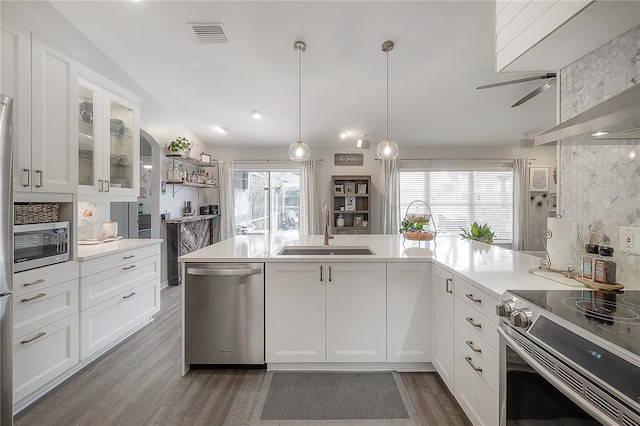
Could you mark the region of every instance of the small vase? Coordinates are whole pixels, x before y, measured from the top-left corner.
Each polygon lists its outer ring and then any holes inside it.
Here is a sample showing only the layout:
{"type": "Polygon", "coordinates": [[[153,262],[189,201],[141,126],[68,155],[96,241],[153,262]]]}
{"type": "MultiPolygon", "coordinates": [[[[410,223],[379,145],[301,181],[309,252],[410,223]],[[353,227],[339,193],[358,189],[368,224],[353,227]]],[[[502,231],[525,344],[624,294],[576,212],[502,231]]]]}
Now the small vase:
{"type": "Polygon", "coordinates": [[[342,215],[339,215],[337,219],[336,220],[336,226],[339,227],[344,227],[345,223],[345,221],[342,215]]]}

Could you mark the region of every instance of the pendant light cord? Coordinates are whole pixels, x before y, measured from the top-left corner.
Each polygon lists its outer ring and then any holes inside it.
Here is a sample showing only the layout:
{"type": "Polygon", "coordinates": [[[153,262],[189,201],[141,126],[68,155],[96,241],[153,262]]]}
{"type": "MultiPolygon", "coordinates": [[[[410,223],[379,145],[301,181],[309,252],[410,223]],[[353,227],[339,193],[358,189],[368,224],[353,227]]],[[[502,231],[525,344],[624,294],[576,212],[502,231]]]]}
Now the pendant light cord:
{"type": "Polygon", "coordinates": [[[298,52],[298,105],[299,115],[298,119],[299,123],[298,130],[298,142],[302,141],[301,140],[301,50],[299,47],[298,52]]]}
{"type": "Polygon", "coordinates": [[[386,135],[385,140],[387,141],[389,140],[388,135],[388,119],[389,113],[388,115],[389,110],[388,106],[389,102],[388,101],[389,95],[388,66],[388,50],[386,53],[386,135]]]}

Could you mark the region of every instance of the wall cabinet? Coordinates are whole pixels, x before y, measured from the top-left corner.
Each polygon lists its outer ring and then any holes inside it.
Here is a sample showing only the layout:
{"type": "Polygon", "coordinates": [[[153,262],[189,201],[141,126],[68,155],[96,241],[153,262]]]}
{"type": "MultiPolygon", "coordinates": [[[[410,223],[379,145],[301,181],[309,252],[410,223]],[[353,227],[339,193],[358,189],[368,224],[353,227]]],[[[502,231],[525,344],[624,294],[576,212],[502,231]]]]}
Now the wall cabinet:
{"type": "Polygon", "coordinates": [[[385,264],[361,263],[266,263],[266,359],[268,363],[303,362],[384,362],[386,358],[386,293],[385,264]]]}
{"type": "Polygon", "coordinates": [[[387,362],[432,362],[432,331],[430,325],[432,321],[432,308],[431,264],[424,262],[389,263],[387,265],[387,362]]]}
{"type": "Polygon", "coordinates": [[[451,392],[454,393],[454,296],[454,275],[442,268],[436,265],[432,265],[432,314],[433,318],[432,325],[432,362],[440,376],[451,392]]]}
{"type": "MultiPolygon", "coordinates": [[[[139,194],[139,107],[136,103],[114,93],[87,78],[80,78],[77,101],[78,117],[76,124],[78,131],[78,193],[96,196],[136,198],[139,194]]],[[[82,70],[83,75],[92,75],[90,71],[82,70]]],[[[98,76],[92,76],[96,80],[103,80],[98,76]]]]}
{"type": "Polygon", "coordinates": [[[77,114],[76,104],[77,92],[77,64],[62,52],[43,39],[17,26],[6,25],[3,18],[2,35],[2,93],[14,98],[13,169],[14,192],[59,193],[75,193],[76,187],[77,165],[75,161],[75,154],[77,150],[76,126],[77,114]]]}
{"type": "Polygon", "coordinates": [[[332,202],[331,226],[334,234],[371,234],[371,224],[369,223],[371,218],[371,176],[332,176],[331,182],[332,202]],[[344,221],[339,221],[340,217],[344,221]]]}

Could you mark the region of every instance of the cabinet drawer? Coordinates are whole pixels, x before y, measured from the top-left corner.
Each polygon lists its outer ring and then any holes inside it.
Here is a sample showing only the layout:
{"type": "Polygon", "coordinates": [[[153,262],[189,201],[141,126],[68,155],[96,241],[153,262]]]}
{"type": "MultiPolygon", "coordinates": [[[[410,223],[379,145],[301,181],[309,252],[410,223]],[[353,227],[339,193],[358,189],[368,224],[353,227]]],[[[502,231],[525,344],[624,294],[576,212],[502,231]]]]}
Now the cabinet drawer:
{"type": "Polygon", "coordinates": [[[496,377],[499,375],[499,363],[498,352],[476,333],[472,326],[459,318],[455,319],[455,339],[459,345],[466,348],[468,354],[486,366],[488,371],[496,377]]]}
{"type": "Polygon", "coordinates": [[[469,305],[457,299],[455,303],[455,316],[472,329],[474,334],[488,343],[491,348],[497,351],[499,346],[499,339],[497,331],[497,325],[480,312],[469,305]]]}
{"type": "Polygon", "coordinates": [[[78,314],[76,313],[46,326],[13,341],[13,379],[14,401],[19,401],[67,370],[79,362],[79,329],[78,314]]]}
{"type": "Polygon", "coordinates": [[[103,256],[102,257],[80,262],[80,273],[81,277],[85,277],[89,275],[108,270],[114,268],[124,266],[132,262],[160,254],[160,244],[152,244],[154,245],[147,246],[103,256]]]}
{"type": "Polygon", "coordinates": [[[158,280],[153,280],[92,307],[81,312],[81,360],[85,359],[94,353],[122,337],[138,326],[147,322],[151,316],[160,310],[160,288],[158,280]]]}
{"type": "Polygon", "coordinates": [[[495,307],[498,301],[498,299],[479,289],[463,279],[458,278],[455,287],[455,295],[469,305],[480,312],[497,325],[498,323],[498,318],[495,312],[495,307]]]}
{"type": "Polygon", "coordinates": [[[81,278],[80,297],[80,310],[86,309],[97,304],[105,301],[119,294],[130,290],[139,285],[152,280],[158,280],[160,272],[160,255],[156,256],[135,260],[117,267],[101,272],[81,278]]]}
{"type": "Polygon", "coordinates": [[[498,425],[499,409],[498,387],[499,383],[497,377],[492,374],[478,357],[463,343],[458,342],[456,348],[455,393],[456,399],[469,418],[473,425],[498,425]],[[483,369],[477,372],[476,369],[483,369]]]}
{"type": "Polygon", "coordinates": [[[21,337],[38,329],[67,316],[78,312],[78,280],[76,279],[70,281],[43,289],[39,291],[29,293],[14,297],[13,301],[14,317],[13,322],[14,337],[21,337]]]}
{"type": "Polygon", "coordinates": [[[70,261],[14,274],[14,296],[19,296],[74,279],[79,278],[79,263],[74,261],[70,261]]]}

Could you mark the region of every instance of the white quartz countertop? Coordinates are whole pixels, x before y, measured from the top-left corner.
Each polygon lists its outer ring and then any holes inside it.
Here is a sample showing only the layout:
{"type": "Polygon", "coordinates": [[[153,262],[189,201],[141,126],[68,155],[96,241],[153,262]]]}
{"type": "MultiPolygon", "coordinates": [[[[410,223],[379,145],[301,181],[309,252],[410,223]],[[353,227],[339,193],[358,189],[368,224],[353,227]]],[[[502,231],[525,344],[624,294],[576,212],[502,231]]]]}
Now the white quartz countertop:
{"type": "Polygon", "coordinates": [[[150,245],[159,244],[164,240],[158,239],[122,239],[120,240],[112,241],[94,245],[79,245],[77,252],[77,261],[85,261],[116,253],[150,245]]]}
{"type": "MultiPolygon", "coordinates": [[[[284,246],[323,246],[323,236],[280,236],[242,235],[225,240],[180,257],[180,262],[327,262],[359,262],[430,261],[445,268],[498,297],[507,290],[538,289],[569,289],[569,286],[531,274],[529,269],[538,267],[541,258],[492,245],[466,240],[456,235],[446,236],[438,235],[436,245],[432,242],[403,241],[402,235],[337,235],[329,243],[333,246],[349,246],[368,247],[376,254],[372,255],[347,255],[282,256],[277,254],[284,246]]],[[[581,285],[576,281],[576,286],[581,285]]]]}

